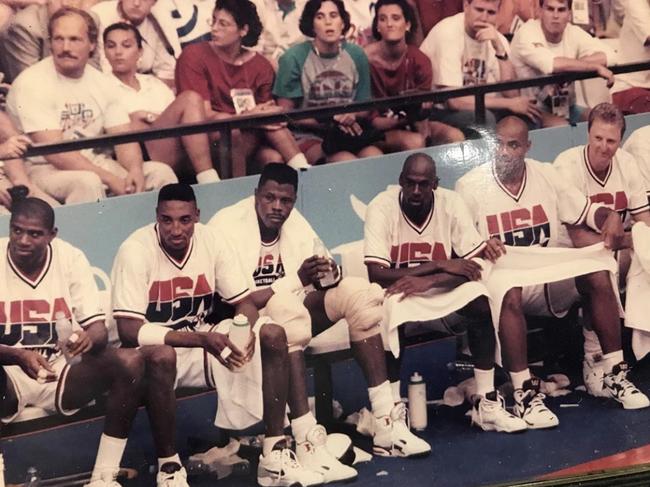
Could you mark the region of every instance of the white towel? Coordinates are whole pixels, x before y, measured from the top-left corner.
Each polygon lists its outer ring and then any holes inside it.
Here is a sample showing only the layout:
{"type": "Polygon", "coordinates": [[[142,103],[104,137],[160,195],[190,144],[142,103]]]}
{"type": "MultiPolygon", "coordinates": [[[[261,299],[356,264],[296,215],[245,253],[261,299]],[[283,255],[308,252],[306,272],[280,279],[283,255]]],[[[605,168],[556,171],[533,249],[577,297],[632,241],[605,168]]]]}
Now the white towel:
{"type": "Polygon", "coordinates": [[[634,250],[629,270],[627,275],[625,317],[625,326],[633,328],[632,347],[637,359],[643,358],[650,350],[650,320],[647,315],[649,310],[647,300],[650,295],[650,228],[644,222],[636,222],[632,228],[632,235],[634,250]]]}
{"type": "MultiPolygon", "coordinates": [[[[216,388],[218,400],[218,405],[214,424],[220,428],[239,430],[252,426],[262,420],[263,414],[262,375],[261,350],[259,339],[259,333],[261,326],[269,321],[269,317],[260,317],[253,328],[256,335],[255,353],[251,361],[247,364],[242,372],[231,372],[217,361],[212,355],[208,355],[211,364],[213,378],[216,388]]],[[[218,324],[217,332],[228,333],[232,320],[224,320],[218,324]]]]}

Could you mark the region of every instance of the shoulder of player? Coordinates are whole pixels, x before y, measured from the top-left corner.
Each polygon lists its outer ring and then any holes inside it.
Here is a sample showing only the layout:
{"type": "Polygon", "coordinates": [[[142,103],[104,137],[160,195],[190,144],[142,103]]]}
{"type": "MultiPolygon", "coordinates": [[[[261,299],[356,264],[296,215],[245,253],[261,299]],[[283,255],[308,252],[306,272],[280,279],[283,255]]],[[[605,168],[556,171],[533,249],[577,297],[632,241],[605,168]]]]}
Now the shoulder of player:
{"type": "Polygon", "coordinates": [[[57,237],[52,240],[51,245],[54,260],[63,259],[67,260],[71,265],[78,265],[78,259],[81,258],[88,260],[84,251],[74,245],[59,237],[57,237]]]}
{"type": "Polygon", "coordinates": [[[217,227],[220,225],[232,225],[233,221],[238,221],[245,217],[245,215],[251,211],[254,211],[254,196],[251,195],[229,206],[227,206],[219,210],[212,216],[208,222],[208,226],[213,227],[217,227]]]}
{"type": "Polygon", "coordinates": [[[398,207],[399,205],[399,195],[401,190],[400,186],[396,185],[389,185],[386,190],[382,191],[373,198],[368,205],[368,210],[373,210],[376,208],[386,209],[385,208],[393,206],[398,207]]]}
{"type": "Polygon", "coordinates": [[[445,208],[452,209],[463,202],[463,199],[460,194],[456,191],[448,188],[438,187],[434,192],[434,196],[435,198],[434,203],[437,208],[441,206],[445,208]]]}
{"type": "Polygon", "coordinates": [[[553,165],[555,166],[567,164],[572,164],[581,160],[583,151],[585,146],[583,144],[578,146],[572,147],[560,153],[554,160],[553,165]]]}
{"type": "Polygon", "coordinates": [[[485,163],[471,169],[457,180],[455,186],[456,192],[460,189],[474,188],[480,186],[485,186],[486,182],[492,179],[493,177],[490,163],[485,163]]]}
{"type": "Polygon", "coordinates": [[[640,162],[639,158],[623,148],[619,148],[615,155],[616,160],[620,167],[621,172],[627,179],[638,177],[638,172],[629,170],[631,166],[638,169],[640,162]]]}
{"type": "Polygon", "coordinates": [[[118,254],[134,255],[141,256],[143,251],[148,253],[158,245],[157,236],[154,223],[150,223],[133,231],[121,244],[118,250],[118,254]]]}

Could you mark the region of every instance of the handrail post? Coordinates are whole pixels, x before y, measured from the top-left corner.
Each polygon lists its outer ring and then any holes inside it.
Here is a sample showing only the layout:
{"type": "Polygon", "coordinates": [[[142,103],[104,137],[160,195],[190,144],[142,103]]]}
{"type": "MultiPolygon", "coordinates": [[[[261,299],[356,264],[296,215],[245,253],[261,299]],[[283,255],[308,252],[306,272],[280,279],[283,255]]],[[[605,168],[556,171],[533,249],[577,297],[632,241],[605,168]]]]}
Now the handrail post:
{"type": "Polygon", "coordinates": [[[219,147],[219,175],[221,179],[227,179],[232,177],[232,135],[230,126],[229,124],[220,130],[220,138],[218,143],[219,147]]]}
{"type": "Polygon", "coordinates": [[[485,93],[481,92],[477,92],[475,95],[475,107],[474,120],[476,125],[484,125],[486,118],[485,93]]]}

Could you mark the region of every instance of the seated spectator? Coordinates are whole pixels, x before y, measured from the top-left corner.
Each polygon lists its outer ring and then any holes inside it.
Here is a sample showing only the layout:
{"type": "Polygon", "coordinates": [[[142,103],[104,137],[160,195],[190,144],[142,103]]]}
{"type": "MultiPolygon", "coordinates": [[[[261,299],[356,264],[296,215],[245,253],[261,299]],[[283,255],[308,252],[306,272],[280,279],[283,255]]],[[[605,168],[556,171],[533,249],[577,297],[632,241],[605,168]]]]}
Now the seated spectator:
{"type": "Polygon", "coordinates": [[[463,0],[414,0],[420,21],[422,30],[422,34],[425,38],[430,31],[437,23],[446,18],[457,14],[463,12],[463,0]]]}
{"type": "MultiPolygon", "coordinates": [[[[52,14],[62,7],[73,7],[88,10],[95,0],[47,0],[29,6],[17,12],[7,31],[0,42],[0,50],[7,81],[12,82],[23,70],[50,55],[51,55],[50,39],[48,32],[48,22],[52,14]]],[[[94,67],[99,68],[99,53],[95,51],[89,63],[94,67]]]]}
{"type": "MultiPolygon", "coordinates": [[[[350,16],[341,0],[308,0],[300,19],[300,30],[314,41],[306,41],[291,48],[280,58],[278,74],[273,91],[280,105],[289,109],[343,104],[370,99],[370,81],[368,60],[361,48],[342,39],[350,29],[350,16]]],[[[307,132],[298,136],[308,160],[313,163],[325,157],[327,161],[334,162],[383,154],[373,143],[384,137],[371,129],[366,112],[337,114],[329,121],[312,119],[300,120],[296,125],[307,132]],[[315,132],[325,134],[322,140],[315,132]]]]}
{"type": "Polygon", "coordinates": [[[161,12],[157,11],[158,16],[151,10],[157,0],[108,0],[99,3],[93,7],[92,11],[98,18],[99,39],[100,43],[99,49],[102,71],[111,72],[111,66],[103,55],[102,33],[105,28],[114,23],[124,21],[137,27],[144,41],[142,58],[139,63],[138,71],[142,73],[152,73],[171,87],[174,86],[175,53],[173,46],[178,43],[176,31],[164,20],[161,12]]]}
{"type": "Polygon", "coordinates": [[[350,15],[350,28],[346,33],[346,39],[351,42],[363,47],[373,41],[372,25],[376,10],[376,1],[372,0],[352,0],[345,3],[346,9],[350,15]]]}
{"type": "Polygon", "coordinates": [[[30,179],[27,174],[22,156],[32,141],[26,136],[19,133],[11,121],[8,115],[0,111],[0,153],[0,198],[0,205],[8,210],[12,207],[13,194],[10,189],[20,186],[24,187],[25,195],[33,196],[42,199],[52,206],[58,206],[58,202],[46,194],[37,186],[30,179]]]}
{"type": "MultiPolygon", "coordinates": [[[[425,92],[431,90],[432,78],[431,61],[416,47],[406,42],[413,37],[416,27],[415,12],[406,0],[379,0],[376,5],[376,14],[373,24],[373,35],[377,40],[364,48],[369,60],[373,97],[378,98],[402,95],[411,92],[425,92]]],[[[410,150],[424,147],[427,141],[434,143],[444,143],[464,140],[463,132],[453,127],[434,121],[428,121],[425,107],[419,106],[392,107],[373,119],[373,127],[385,131],[385,140],[380,146],[383,150],[392,151],[410,150]]]]}
{"type": "Polygon", "coordinates": [[[536,6],[537,0],[501,0],[497,16],[496,24],[497,30],[503,34],[506,38],[511,39],[514,34],[523,23],[531,19],[536,18],[536,6]]]}
{"type": "MultiPolygon", "coordinates": [[[[171,16],[176,22],[176,30],[180,47],[183,48],[192,43],[210,40],[210,27],[214,2],[213,0],[166,0],[171,7],[171,16]]],[[[155,7],[161,2],[159,0],[155,7]]]]}
{"type": "MultiPolygon", "coordinates": [[[[130,131],[130,121],[107,77],[87,64],[92,50],[96,47],[97,29],[91,16],[85,11],[73,8],[61,8],[50,18],[48,29],[52,42],[53,55],[26,69],[14,82],[8,96],[8,112],[19,129],[37,143],[53,143],[79,138],[98,136],[105,131],[109,134],[130,131]]],[[[31,159],[28,171],[30,178],[47,193],[59,201],[70,203],[97,201],[105,196],[104,186],[112,195],[122,195],[159,187],[177,178],[166,164],[154,162],[143,163],[140,148],[136,143],[115,145],[116,160],[89,150],[58,153],[31,159]]]]}
{"type": "Polygon", "coordinates": [[[259,41],[255,49],[267,58],[277,71],[278,58],[290,47],[306,40],[298,25],[306,0],[253,0],[263,26],[263,30],[259,41]]]}
{"type": "MultiPolygon", "coordinates": [[[[595,70],[611,86],[614,81],[613,73],[606,66],[614,61],[615,55],[604,42],[591,36],[577,26],[570,24],[572,0],[540,0],[540,18],[527,21],[515,34],[512,45],[513,64],[519,78],[532,78],[553,73],[595,70]]],[[[573,124],[586,120],[588,109],[577,105],[574,84],[570,82],[540,87],[532,87],[521,91],[536,101],[541,113],[539,122],[542,127],[573,124]]]]}
{"type": "MultiPolygon", "coordinates": [[[[432,29],[420,48],[432,61],[435,86],[451,88],[511,80],[515,78],[515,71],[510,58],[510,48],[504,36],[497,31],[495,25],[500,0],[465,0],[463,12],[443,20],[432,29]]],[[[532,121],[538,121],[541,112],[536,106],[535,101],[519,95],[519,90],[511,90],[500,93],[490,94],[485,96],[486,114],[486,125],[493,126],[499,118],[514,113],[532,121]]],[[[473,124],[475,103],[473,95],[448,99],[447,110],[441,114],[439,120],[462,129],[473,124]]]]}
{"type": "MultiPolygon", "coordinates": [[[[33,6],[44,6],[52,0],[0,0],[0,33],[3,33],[7,29],[16,13],[23,9],[33,6]]],[[[84,8],[89,8],[99,0],[84,0],[84,8]]]]}
{"type": "MultiPolygon", "coordinates": [[[[650,61],[650,3],[646,1],[628,1],[625,8],[625,17],[620,33],[619,62],[624,63],[650,61]]],[[[626,115],[646,112],[650,111],[650,71],[639,71],[616,76],[616,82],[612,90],[614,104],[626,115]]]]}
{"type": "MultiPolygon", "coordinates": [[[[138,30],[133,25],[121,22],[108,26],[103,33],[105,56],[112,68],[114,86],[130,116],[132,127],[138,129],[173,127],[179,124],[203,122],[207,119],[202,97],[193,91],[184,91],[177,98],[167,85],[154,76],[137,73],[137,66],[143,52],[143,40],[138,30]]],[[[193,172],[199,183],[215,182],[219,180],[219,176],[213,167],[208,136],[204,133],[181,137],[149,140],[140,143],[149,158],[166,163],[177,172],[182,172],[182,165],[185,158],[189,158],[193,172]]]]}
{"type": "MultiPolygon", "coordinates": [[[[179,93],[189,90],[198,92],[203,98],[208,119],[215,120],[232,117],[238,114],[272,113],[281,111],[271,97],[274,74],[271,64],[260,54],[248,49],[257,43],[262,27],[254,5],[250,0],[218,0],[213,13],[212,41],[193,44],[185,49],[178,60],[176,72],[177,89],[179,93]]],[[[274,125],[255,130],[233,131],[232,156],[233,165],[232,172],[235,177],[246,175],[246,161],[249,156],[256,155],[256,162],[262,165],[271,162],[285,161],[294,168],[304,168],[308,166],[304,156],[300,151],[290,131],[282,125],[274,125]]]]}

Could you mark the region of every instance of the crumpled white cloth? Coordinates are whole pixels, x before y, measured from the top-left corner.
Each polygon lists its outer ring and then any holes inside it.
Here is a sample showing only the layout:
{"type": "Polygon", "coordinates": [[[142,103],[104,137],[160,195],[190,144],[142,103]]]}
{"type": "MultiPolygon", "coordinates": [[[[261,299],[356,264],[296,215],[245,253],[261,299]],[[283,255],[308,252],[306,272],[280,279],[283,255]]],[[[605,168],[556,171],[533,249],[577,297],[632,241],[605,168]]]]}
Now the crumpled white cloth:
{"type": "MultiPolygon", "coordinates": [[[[512,288],[535,285],[558,281],[602,270],[609,271],[614,285],[616,281],[617,265],[610,250],[606,250],[602,242],[588,247],[580,248],[506,247],[506,254],[497,260],[495,264],[476,258],[483,268],[481,280],[464,283],[450,291],[435,289],[425,294],[410,296],[399,302],[399,295],[388,297],[384,303],[384,319],[382,323],[389,348],[397,358],[399,354],[399,342],[397,329],[403,322],[432,320],[451,314],[481,295],[487,296],[490,304],[493,323],[497,330],[504,295],[512,288]]],[[[500,364],[500,348],[497,340],[496,361],[500,364]]]]}
{"type": "Polygon", "coordinates": [[[648,297],[650,297],[650,228],[644,222],[636,222],[632,228],[632,237],[634,249],[630,266],[627,276],[626,290],[625,323],[627,327],[633,328],[632,347],[637,359],[641,359],[650,352],[650,319],[648,319],[648,297]]]}

